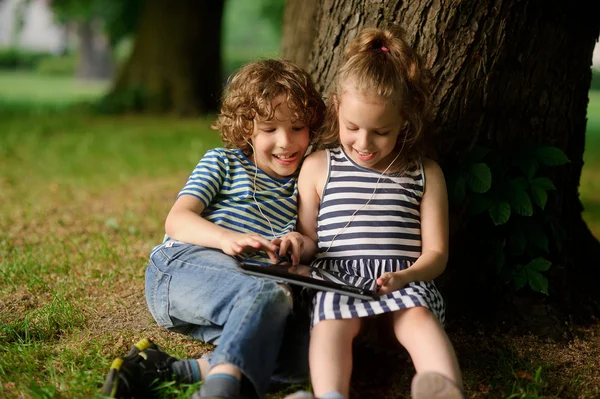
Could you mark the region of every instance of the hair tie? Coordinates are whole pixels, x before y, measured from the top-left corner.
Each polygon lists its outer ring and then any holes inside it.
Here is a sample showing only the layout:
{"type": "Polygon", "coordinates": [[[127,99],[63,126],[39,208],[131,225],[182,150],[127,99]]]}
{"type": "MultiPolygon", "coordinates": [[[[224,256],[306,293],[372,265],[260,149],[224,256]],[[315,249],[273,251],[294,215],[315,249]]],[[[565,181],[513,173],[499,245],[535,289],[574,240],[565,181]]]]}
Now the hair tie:
{"type": "Polygon", "coordinates": [[[389,52],[389,48],[385,47],[386,46],[381,46],[381,50],[384,52],[389,52]]]}

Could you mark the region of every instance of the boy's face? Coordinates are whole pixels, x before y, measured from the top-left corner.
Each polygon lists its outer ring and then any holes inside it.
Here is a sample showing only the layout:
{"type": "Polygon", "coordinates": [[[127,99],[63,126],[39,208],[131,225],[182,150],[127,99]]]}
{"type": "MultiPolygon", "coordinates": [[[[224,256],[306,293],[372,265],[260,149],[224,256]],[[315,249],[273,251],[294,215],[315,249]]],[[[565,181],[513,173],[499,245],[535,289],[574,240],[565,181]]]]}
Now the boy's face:
{"type": "Polygon", "coordinates": [[[285,178],[295,173],[299,166],[307,150],[309,143],[309,129],[305,121],[299,120],[292,123],[292,113],[288,107],[283,96],[278,96],[270,102],[275,111],[274,118],[270,120],[263,120],[258,117],[254,120],[254,127],[252,141],[254,152],[251,157],[252,161],[256,163],[259,168],[273,178],[285,178]]]}

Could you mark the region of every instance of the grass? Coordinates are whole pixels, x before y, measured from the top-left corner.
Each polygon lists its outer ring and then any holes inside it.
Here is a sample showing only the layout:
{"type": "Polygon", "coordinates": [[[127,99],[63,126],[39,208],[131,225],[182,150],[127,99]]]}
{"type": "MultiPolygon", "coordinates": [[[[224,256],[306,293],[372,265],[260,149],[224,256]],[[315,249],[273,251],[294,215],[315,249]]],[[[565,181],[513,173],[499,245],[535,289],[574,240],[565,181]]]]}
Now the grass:
{"type": "Polygon", "coordinates": [[[580,197],[584,207],[583,216],[590,228],[597,238],[600,238],[600,179],[597,172],[600,168],[600,91],[592,91],[590,94],[590,102],[588,108],[588,118],[586,140],[586,149],[584,155],[584,166],[580,181],[580,197]]]}
{"type": "MultiPolygon", "coordinates": [[[[218,145],[218,137],[209,127],[210,118],[181,120],[173,117],[134,116],[108,117],[90,115],[80,108],[64,108],[77,100],[90,99],[102,91],[102,87],[86,88],[61,78],[34,83],[38,77],[21,74],[0,74],[0,293],[0,398],[95,398],[112,359],[127,352],[132,344],[142,337],[150,337],[178,357],[197,357],[212,347],[158,328],[146,308],[143,287],[144,272],[149,252],[162,238],[164,217],[191,170],[205,150],[218,145]]],[[[470,397],[539,398],[595,397],[600,394],[596,362],[600,354],[600,327],[578,328],[567,345],[535,337],[453,329],[449,332],[462,364],[466,389],[470,397]]],[[[398,392],[406,392],[414,368],[405,354],[379,357],[378,367],[356,367],[353,397],[398,398],[398,392]],[[393,380],[385,395],[377,382],[393,380]]],[[[591,98],[584,171],[581,180],[581,198],[586,208],[584,215],[596,235],[600,237],[600,201],[597,174],[600,167],[600,95],[593,93],[591,98]]],[[[166,397],[189,398],[194,387],[166,387],[166,397]]],[[[365,364],[372,362],[372,353],[358,354],[356,364],[363,355],[365,364]]],[[[282,398],[280,392],[269,397],[282,398]]]]}
{"type": "MultiPolygon", "coordinates": [[[[163,219],[178,190],[204,151],[219,144],[218,135],[209,128],[210,119],[180,120],[175,118],[143,116],[97,117],[76,108],[63,108],[84,97],[90,99],[93,93],[83,93],[73,80],[63,86],[57,102],[52,104],[50,95],[23,102],[31,88],[21,87],[21,93],[6,97],[2,80],[11,80],[0,74],[0,102],[7,101],[0,124],[0,327],[0,397],[67,398],[95,397],[113,358],[128,351],[131,344],[143,336],[151,337],[182,357],[208,350],[182,337],[174,337],[156,328],[146,308],[143,293],[143,273],[149,250],[162,239],[163,219]]],[[[46,89],[60,87],[56,80],[45,84],[46,89]]]]}
{"type": "Polygon", "coordinates": [[[29,72],[9,72],[3,71],[0,75],[0,105],[5,104],[23,104],[27,106],[34,104],[38,106],[54,107],[67,105],[79,101],[95,98],[108,89],[108,82],[89,82],[79,81],[69,77],[56,76],[50,77],[29,72]]]}

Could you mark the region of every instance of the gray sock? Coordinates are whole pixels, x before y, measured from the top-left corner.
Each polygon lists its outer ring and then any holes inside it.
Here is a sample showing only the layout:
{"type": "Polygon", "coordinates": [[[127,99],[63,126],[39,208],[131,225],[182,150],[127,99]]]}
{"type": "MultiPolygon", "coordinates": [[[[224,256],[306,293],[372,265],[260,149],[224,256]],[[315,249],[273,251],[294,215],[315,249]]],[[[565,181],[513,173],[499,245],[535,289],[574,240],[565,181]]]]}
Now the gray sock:
{"type": "Polygon", "coordinates": [[[194,359],[185,359],[174,362],[171,366],[172,371],[178,378],[181,382],[191,384],[202,380],[200,369],[198,362],[194,359]]]}
{"type": "Polygon", "coordinates": [[[200,389],[200,397],[217,397],[227,399],[235,399],[239,398],[240,390],[240,381],[236,378],[227,374],[214,374],[207,377],[200,389]]]}

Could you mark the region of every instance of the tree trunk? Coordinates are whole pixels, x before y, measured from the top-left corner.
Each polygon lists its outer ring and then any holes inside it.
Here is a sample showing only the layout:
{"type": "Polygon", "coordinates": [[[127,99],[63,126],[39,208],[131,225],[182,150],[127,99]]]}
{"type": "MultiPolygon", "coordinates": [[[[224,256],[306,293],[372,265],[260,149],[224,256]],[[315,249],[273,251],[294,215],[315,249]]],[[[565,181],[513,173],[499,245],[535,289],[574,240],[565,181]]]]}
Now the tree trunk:
{"type": "Polygon", "coordinates": [[[79,44],[79,63],[77,67],[76,76],[81,79],[108,79],[112,76],[113,70],[113,62],[111,54],[111,50],[106,37],[96,26],[96,22],[87,20],[80,22],[76,25],[79,44]]]}
{"type": "Polygon", "coordinates": [[[529,141],[561,148],[570,160],[569,164],[551,169],[551,178],[558,190],[551,191],[543,216],[551,221],[551,259],[553,264],[548,273],[550,295],[533,294],[525,289],[516,292],[512,289],[490,290],[490,286],[499,286],[501,277],[492,272],[493,266],[476,257],[479,243],[485,233],[473,224],[462,208],[452,211],[451,260],[440,284],[449,303],[450,315],[480,317],[491,308],[505,312],[519,310],[561,322],[570,312],[588,316],[600,314],[597,304],[599,290],[593,286],[599,279],[600,244],[590,233],[581,217],[582,207],[578,197],[578,187],[583,161],[588,95],[591,79],[590,64],[600,25],[591,5],[554,1],[493,0],[489,3],[470,0],[425,0],[376,2],[367,0],[323,0],[320,5],[316,21],[316,35],[309,69],[319,88],[324,94],[331,90],[336,69],[340,62],[344,46],[364,27],[399,23],[406,29],[408,41],[423,55],[436,83],[433,90],[434,118],[433,131],[441,162],[458,163],[475,143],[507,153],[529,141]]]}
{"type": "Polygon", "coordinates": [[[319,0],[287,0],[283,20],[283,28],[281,44],[281,50],[282,58],[290,60],[294,62],[306,70],[309,66],[309,58],[316,34],[315,20],[319,5],[319,0]]]}
{"type": "Polygon", "coordinates": [[[221,25],[224,0],[215,0],[204,2],[193,0],[176,0],[168,4],[158,0],[146,0],[140,20],[133,52],[120,74],[109,97],[117,101],[125,96],[135,109],[156,112],[164,112],[171,111],[178,114],[197,114],[216,110],[222,86],[221,73],[221,25]]]}

